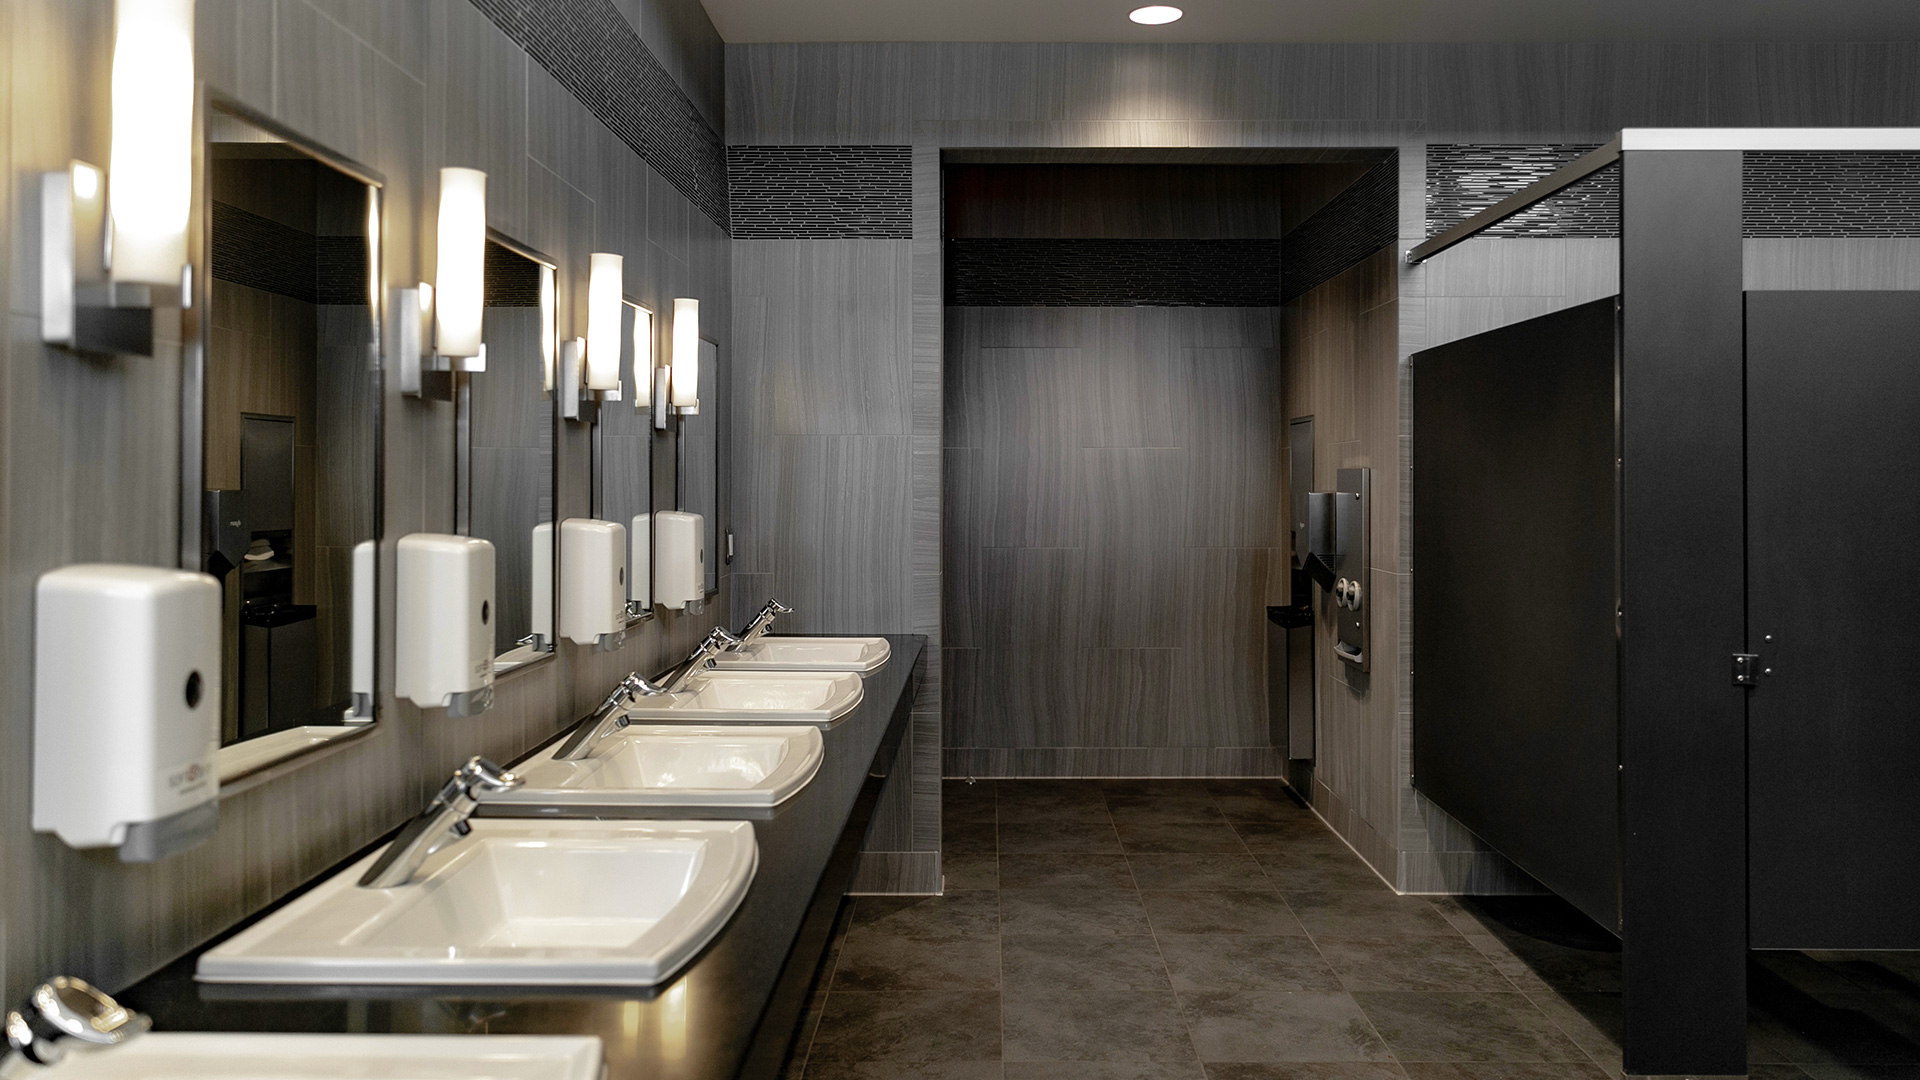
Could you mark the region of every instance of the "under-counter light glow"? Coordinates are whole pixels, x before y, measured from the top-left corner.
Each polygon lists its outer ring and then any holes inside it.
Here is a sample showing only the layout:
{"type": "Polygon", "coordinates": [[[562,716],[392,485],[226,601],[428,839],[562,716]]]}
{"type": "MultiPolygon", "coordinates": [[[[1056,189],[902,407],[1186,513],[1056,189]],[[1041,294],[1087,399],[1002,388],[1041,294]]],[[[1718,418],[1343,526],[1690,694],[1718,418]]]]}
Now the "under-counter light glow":
{"type": "Polygon", "coordinates": [[[1184,13],[1181,8],[1164,5],[1150,5],[1134,9],[1129,15],[1130,20],[1138,24],[1147,25],[1162,25],[1174,22],[1181,19],[1184,13]]]}
{"type": "Polygon", "coordinates": [[[540,269],[540,294],[541,344],[543,367],[543,391],[549,393],[554,390],[557,352],[557,314],[555,273],[553,268],[543,265],[540,269]]]}
{"type": "Polygon", "coordinates": [[[623,257],[617,254],[594,253],[590,255],[588,294],[588,321],[585,367],[585,386],[591,390],[616,391],[620,389],[621,318],[623,311],[623,257]]]}
{"type": "Polygon", "coordinates": [[[110,275],[114,281],[179,286],[186,261],[186,234],[191,198],[194,93],[193,0],[117,0],[112,75],[112,130],[109,175],[109,210],[112,220],[110,275]]]}
{"type": "Polygon", "coordinates": [[[653,313],[646,309],[635,305],[634,310],[633,345],[634,349],[635,403],[636,412],[651,408],[653,394],[654,368],[653,313]]]}
{"type": "Polygon", "coordinates": [[[486,173],[478,169],[449,167],[440,169],[440,198],[438,214],[436,292],[433,309],[436,329],[435,350],[440,356],[457,357],[477,356],[482,338],[482,312],[484,301],[484,267],[486,236],[486,173]]]}
{"type": "Polygon", "coordinates": [[[678,409],[692,412],[698,409],[698,360],[700,339],[699,328],[699,303],[697,299],[675,298],[673,304],[671,371],[669,404],[678,409]]]}

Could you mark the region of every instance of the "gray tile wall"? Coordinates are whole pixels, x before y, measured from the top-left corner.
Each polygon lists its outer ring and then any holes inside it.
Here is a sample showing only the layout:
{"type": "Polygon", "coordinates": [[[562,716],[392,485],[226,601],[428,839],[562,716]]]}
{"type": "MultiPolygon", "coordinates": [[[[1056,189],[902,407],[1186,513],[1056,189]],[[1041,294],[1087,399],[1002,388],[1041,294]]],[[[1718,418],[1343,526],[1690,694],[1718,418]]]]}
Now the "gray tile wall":
{"type": "Polygon", "coordinates": [[[1207,775],[1275,775],[1278,765],[1267,740],[1265,611],[1280,571],[1280,381],[1276,308],[1068,307],[948,308],[943,472],[946,772],[955,776],[1071,776],[1098,760],[1105,775],[1179,775],[1202,761],[1207,775]]]}
{"type": "MultiPolygon", "coordinates": [[[[30,832],[32,585],[42,571],[85,559],[173,565],[178,548],[179,346],[167,340],[154,358],[83,358],[39,344],[36,193],[26,180],[75,158],[107,162],[111,0],[21,0],[0,7],[0,34],[12,77],[0,81],[0,141],[10,158],[0,177],[0,258],[10,322],[0,352],[0,770],[0,989],[12,1001],[41,976],[67,971],[116,990],[271,902],[414,813],[457,762],[477,752],[508,761],[584,712],[628,669],[655,670],[694,644],[714,616],[648,623],[620,653],[597,655],[564,645],[558,658],[502,679],[490,714],[453,721],[383,696],[381,725],[350,747],[224,800],[219,834],[191,854],[137,867],[30,832]]],[[[731,328],[729,248],[725,235],[465,0],[199,0],[197,42],[200,75],[211,85],[383,173],[388,180],[384,245],[388,285],[409,285],[430,268],[437,168],[452,163],[489,170],[489,223],[559,260],[562,332],[583,329],[587,253],[606,249],[626,254],[628,291],[656,308],[675,295],[700,296],[725,357],[731,328]]],[[[391,656],[392,542],[403,534],[452,527],[452,407],[387,395],[384,655],[391,656]]],[[[622,0],[626,16],[718,128],[721,49],[696,0],[622,0]]],[[[558,441],[560,514],[589,513],[587,429],[570,425],[558,441]]]]}
{"type": "MultiPolygon", "coordinates": [[[[780,340],[776,347],[829,358],[832,379],[848,380],[851,346],[866,347],[879,327],[911,326],[911,360],[876,354],[862,368],[881,387],[906,363],[937,404],[941,353],[939,297],[940,152],[943,147],[1373,147],[1399,150],[1400,249],[1423,238],[1427,142],[1598,143],[1625,125],[1899,125],[1920,122],[1920,44],[1065,45],[840,43],[727,46],[727,143],[735,145],[908,144],[915,148],[915,228],[908,285],[876,271],[870,296],[843,304],[882,303],[869,326],[843,317],[850,307],[805,322],[809,337],[780,340]]],[[[1369,323],[1396,364],[1347,381],[1328,406],[1351,431],[1365,415],[1378,439],[1322,435],[1321,458],[1331,465],[1335,440],[1352,444],[1346,463],[1372,465],[1377,492],[1398,494],[1375,518],[1383,540],[1374,557],[1399,586],[1375,612],[1398,626],[1413,599],[1404,517],[1409,492],[1401,482],[1411,458],[1404,361],[1431,344],[1614,291],[1610,240],[1488,240],[1416,268],[1385,264],[1393,306],[1373,305],[1369,323]]],[[[1344,836],[1401,888],[1437,891],[1525,887],[1406,784],[1411,676],[1404,661],[1397,670],[1374,670],[1364,709],[1324,712],[1320,731],[1349,765],[1323,771],[1314,798],[1344,836]]],[[[1888,247],[1768,249],[1768,281],[1805,277],[1812,265],[1841,265],[1862,281],[1904,274],[1888,247]]],[[[938,581],[938,503],[921,509],[930,486],[915,479],[911,530],[900,557],[911,563],[915,618],[938,622],[938,602],[921,600],[920,585],[938,581]]],[[[766,528],[780,522],[771,486],[741,493],[766,528]]],[[[890,596],[897,579],[885,576],[843,583],[861,596],[890,596]]],[[[1097,755],[1072,764],[1085,774],[1115,767],[1097,755]]],[[[736,268],[762,259],[736,243],[736,268]]],[[[803,268],[802,256],[785,252],[782,265],[803,268]]],[[[1183,763],[1203,772],[1215,765],[1201,758],[1183,763]]]]}

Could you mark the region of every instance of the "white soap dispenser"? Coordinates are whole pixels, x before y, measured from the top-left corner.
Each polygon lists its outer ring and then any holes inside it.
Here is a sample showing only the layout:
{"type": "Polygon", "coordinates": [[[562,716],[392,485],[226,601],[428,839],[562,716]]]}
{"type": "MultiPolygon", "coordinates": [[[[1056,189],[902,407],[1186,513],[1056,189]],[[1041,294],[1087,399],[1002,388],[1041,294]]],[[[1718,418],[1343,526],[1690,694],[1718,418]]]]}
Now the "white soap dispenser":
{"type": "Polygon", "coordinates": [[[356,544],[352,552],[352,579],[350,684],[351,704],[342,720],[348,724],[370,722],[374,716],[375,685],[374,666],[377,632],[375,599],[377,546],[375,541],[367,540],[356,544]]]}
{"type": "Polygon", "coordinates": [[[531,598],[531,644],[536,652],[546,652],[552,650],[555,638],[553,629],[554,551],[554,525],[550,522],[540,522],[532,530],[532,548],[530,592],[531,598]]]}
{"type": "Polygon", "coordinates": [[[705,537],[704,520],[702,515],[679,511],[661,511],[655,514],[655,575],[654,588],[657,602],[670,609],[681,610],[691,607],[697,612],[705,599],[705,537]]]}
{"type": "Polygon", "coordinates": [[[194,847],[217,828],[222,670],[222,588],[215,578],[199,573],[142,566],[81,563],[44,573],[35,586],[35,633],[33,829],[53,833],[73,848],[116,846],[123,862],[150,861],[194,847]]]}
{"type": "Polygon", "coordinates": [[[618,523],[594,519],[572,518],[561,521],[561,549],[560,620],[561,636],[582,645],[592,645],[601,651],[612,651],[624,644],[626,620],[626,530],[618,523]]]}
{"type": "Polygon", "coordinates": [[[652,563],[650,514],[642,513],[631,518],[628,593],[630,608],[638,612],[645,612],[652,607],[651,584],[651,572],[652,563]]]}
{"type": "Polygon", "coordinates": [[[418,533],[402,537],[397,544],[395,693],[424,708],[446,708],[450,717],[476,716],[490,707],[493,684],[493,610],[495,586],[495,549],[489,541],[457,535],[418,533]]]}

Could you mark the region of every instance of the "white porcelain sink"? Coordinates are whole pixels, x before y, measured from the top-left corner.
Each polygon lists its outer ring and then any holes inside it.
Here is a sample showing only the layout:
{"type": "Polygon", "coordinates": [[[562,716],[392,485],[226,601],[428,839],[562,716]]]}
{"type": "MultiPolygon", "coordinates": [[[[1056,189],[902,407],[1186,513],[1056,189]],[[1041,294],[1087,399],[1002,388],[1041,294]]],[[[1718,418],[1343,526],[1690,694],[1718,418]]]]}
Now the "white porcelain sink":
{"type": "Polygon", "coordinates": [[[721,654],[715,661],[718,668],[732,670],[792,670],[872,672],[883,666],[890,656],[890,644],[882,637],[794,637],[768,636],[739,649],[721,654]]]}
{"type": "Polygon", "coordinates": [[[740,904],[757,866],[757,846],[749,822],[472,820],[472,833],[430,857],[408,884],[390,889],[361,888],[356,882],[378,854],[371,855],[199,958],[197,978],[208,982],[439,985],[652,985],[668,978],[717,934],[740,904]]]}
{"type": "Polygon", "coordinates": [[[517,805],[562,806],[775,806],[799,791],[813,778],[823,758],[823,739],[817,726],[634,726],[606,739],[584,760],[554,761],[557,743],[517,770],[526,782],[520,788],[488,798],[490,808],[517,805]]]}
{"type": "Polygon", "coordinates": [[[588,1036],[400,1035],[203,1033],[146,1033],[121,1046],[73,1051],[51,1069],[33,1071],[45,1080],[411,1080],[599,1080],[603,1069],[601,1040],[588,1036]]]}
{"type": "Polygon", "coordinates": [[[641,700],[627,711],[635,719],[741,723],[791,723],[797,721],[827,725],[852,710],[864,697],[864,682],[857,673],[810,673],[759,671],[710,671],[694,676],[683,693],[641,700]]]}

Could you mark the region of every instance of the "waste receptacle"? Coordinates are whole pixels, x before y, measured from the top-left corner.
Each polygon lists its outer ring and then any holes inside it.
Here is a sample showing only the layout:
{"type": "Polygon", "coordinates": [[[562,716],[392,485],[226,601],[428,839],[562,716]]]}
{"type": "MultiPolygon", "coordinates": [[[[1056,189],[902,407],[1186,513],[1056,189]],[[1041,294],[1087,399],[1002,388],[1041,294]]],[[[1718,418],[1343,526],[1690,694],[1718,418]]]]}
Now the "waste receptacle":
{"type": "Polygon", "coordinates": [[[1313,612],[1310,601],[1289,606],[1269,606],[1268,611],[1268,696],[1270,731],[1273,747],[1285,750],[1288,760],[1310,760],[1314,758],[1313,612]]]}

